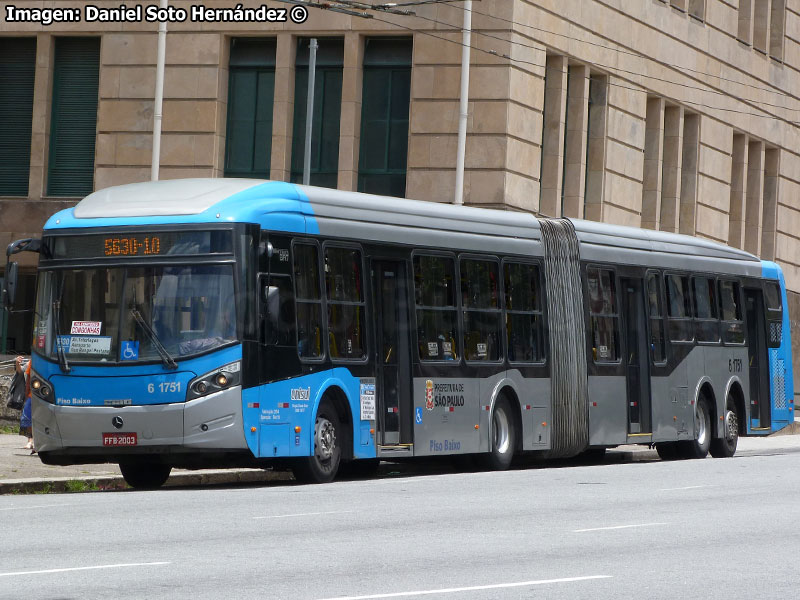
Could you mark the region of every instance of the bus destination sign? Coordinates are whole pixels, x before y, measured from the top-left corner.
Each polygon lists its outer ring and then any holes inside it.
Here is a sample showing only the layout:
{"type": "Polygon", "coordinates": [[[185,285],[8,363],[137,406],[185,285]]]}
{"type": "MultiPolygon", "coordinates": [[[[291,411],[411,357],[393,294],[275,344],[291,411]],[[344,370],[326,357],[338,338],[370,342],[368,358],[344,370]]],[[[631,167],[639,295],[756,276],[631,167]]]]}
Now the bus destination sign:
{"type": "Polygon", "coordinates": [[[50,250],[50,259],[78,259],[175,256],[187,256],[201,254],[232,253],[232,232],[228,230],[185,230],[187,231],[131,232],[118,232],[101,234],[54,236],[44,239],[50,250]]]}

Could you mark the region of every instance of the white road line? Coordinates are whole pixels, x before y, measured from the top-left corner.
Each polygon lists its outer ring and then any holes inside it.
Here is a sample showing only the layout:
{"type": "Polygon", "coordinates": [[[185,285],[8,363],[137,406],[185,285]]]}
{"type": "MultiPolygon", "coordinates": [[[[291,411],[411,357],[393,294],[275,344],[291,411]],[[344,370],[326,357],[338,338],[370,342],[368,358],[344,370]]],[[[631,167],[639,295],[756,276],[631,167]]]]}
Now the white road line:
{"type": "Polygon", "coordinates": [[[0,511],[20,510],[24,510],[46,508],[51,508],[58,507],[71,506],[74,504],[68,504],[57,504],[35,505],[30,506],[8,507],[0,508],[0,511]]]}
{"type": "Polygon", "coordinates": [[[697,485],[695,486],[691,486],[672,488],[665,488],[658,491],[679,491],[704,488],[713,487],[715,486],[707,485],[697,485]]]}
{"type": "Polygon", "coordinates": [[[574,533],[587,532],[610,530],[615,530],[632,528],[636,528],[667,525],[667,523],[656,522],[656,523],[633,524],[629,525],[624,525],[604,527],[573,530],[574,533]]]}
{"type": "Polygon", "coordinates": [[[293,517],[316,516],[320,515],[341,514],[347,514],[355,511],[328,511],[326,512],[320,512],[300,513],[280,515],[261,516],[253,517],[253,519],[269,519],[288,518],[293,517]]]}
{"type": "Polygon", "coordinates": [[[129,563],[80,567],[40,570],[0,573],[0,577],[4,577],[47,574],[80,571],[107,569],[136,567],[155,566],[168,565],[172,563],[168,562],[152,562],[150,563],[129,563]]]}
{"type": "Polygon", "coordinates": [[[525,587],[530,586],[558,583],[564,583],[611,578],[613,576],[607,575],[590,576],[518,582],[454,588],[449,588],[400,592],[358,596],[336,597],[327,598],[322,600],[371,600],[389,598],[407,597],[437,594],[457,593],[495,589],[525,587]]]}

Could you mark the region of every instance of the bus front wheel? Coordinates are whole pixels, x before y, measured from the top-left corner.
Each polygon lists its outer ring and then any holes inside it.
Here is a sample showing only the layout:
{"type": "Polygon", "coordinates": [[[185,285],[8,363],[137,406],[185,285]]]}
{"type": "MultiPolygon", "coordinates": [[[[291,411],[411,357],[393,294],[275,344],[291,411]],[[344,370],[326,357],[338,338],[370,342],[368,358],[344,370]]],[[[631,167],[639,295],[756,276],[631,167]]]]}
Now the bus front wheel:
{"type": "Polygon", "coordinates": [[[496,402],[492,416],[491,426],[490,451],[487,462],[489,467],[494,470],[504,470],[509,468],[513,458],[516,445],[516,432],[513,412],[510,403],[506,397],[500,397],[496,402]]]}
{"type": "Polygon", "coordinates": [[[316,418],[313,443],[313,455],[299,460],[292,469],[296,480],[305,483],[327,483],[333,481],[338,471],[341,459],[341,444],[342,434],[340,422],[336,413],[328,404],[321,406],[316,418]]]}
{"type": "Polygon", "coordinates": [[[719,438],[714,438],[711,442],[710,452],[713,457],[720,458],[733,457],[737,448],[739,433],[739,422],[734,400],[729,396],[726,403],[726,411],[723,426],[723,436],[719,438]]]}
{"type": "Polygon", "coordinates": [[[150,490],[159,488],[165,483],[169,476],[171,471],[171,466],[155,462],[123,462],[119,464],[120,470],[125,481],[129,486],[135,489],[150,490]]]}

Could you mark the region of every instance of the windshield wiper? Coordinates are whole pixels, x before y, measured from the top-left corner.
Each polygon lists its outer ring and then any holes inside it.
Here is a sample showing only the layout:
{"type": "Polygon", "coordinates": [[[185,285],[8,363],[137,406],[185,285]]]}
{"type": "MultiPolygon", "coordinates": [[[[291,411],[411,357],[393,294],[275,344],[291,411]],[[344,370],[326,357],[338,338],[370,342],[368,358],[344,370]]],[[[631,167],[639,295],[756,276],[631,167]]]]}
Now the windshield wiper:
{"type": "Polygon", "coordinates": [[[56,351],[60,370],[67,375],[71,370],[62,343],[59,324],[60,320],[60,300],[53,300],[52,302],[54,331],[56,339],[56,351]]]}
{"type": "Polygon", "coordinates": [[[135,304],[130,309],[131,314],[138,324],[148,336],[159,354],[165,367],[169,369],[177,369],[178,366],[176,362],[163,345],[155,332],[143,318],[135,304]]]}

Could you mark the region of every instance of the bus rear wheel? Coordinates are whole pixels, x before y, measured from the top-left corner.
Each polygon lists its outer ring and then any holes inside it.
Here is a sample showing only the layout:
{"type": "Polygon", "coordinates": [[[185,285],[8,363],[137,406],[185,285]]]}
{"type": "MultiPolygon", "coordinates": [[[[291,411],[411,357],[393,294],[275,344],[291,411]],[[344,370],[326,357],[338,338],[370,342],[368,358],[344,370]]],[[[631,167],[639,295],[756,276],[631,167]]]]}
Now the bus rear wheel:
{"type": "Polygon", "coordinates": [[[140,462],[123,462],[119,464],[120,470],[125,481],[129,486],[135,489],[150,490],[159,488],[165,483],[169,476],[171,471],[171,466],[156,462],[140,462]]]}
{"type": "Polygon", "coordinates": [[[675,460],[678,456],[678,449],[677,442],[659,442],[655,444],[658,455],[660,459],[665,460],[675,460]]]}
{"type": "Polygon", "coordinates": [[[333,481],[337,474],[341,460],[341,426],[337,414],[329,405],[325,404],[319,410],[316,418],[313,443],[313,455],[299,460],[292,468],[296,480],[305,483],[327,483],[333,481]]]}
{"type": "Polygon", "coordinates": [[[705,458],[708,455],[711,438],[711,425],[708,404],[703,396],[697,403],[696,408],[697,429],[695,439],[690,441],[680,442],[680,453],[682,458],[697,459],[705,458]]]}
{"type": "Polygon", "coordinates": [[[739,423],[738,414],[733,399],[729,396],[726,403],[726,411],[723,426],[723,437],[712,439],[710,449],[711,455],[716,458],[722,458],[733,457],[737,448],[739,433],[739,423]]]}
{"type": "Polygon", "coordinates": [[[494,408],[491,425],[490,452],[487,459],[487,466],[493,470],[505,470],[509,468],[513,458],[516,445],[516,433],[514,417],[510,402],[504,397],[500,397],[497,401],[494,408]]]}

